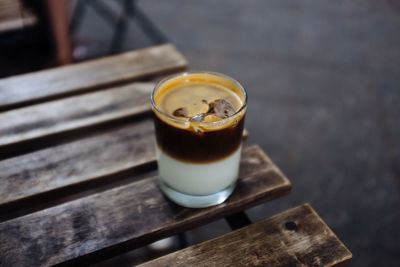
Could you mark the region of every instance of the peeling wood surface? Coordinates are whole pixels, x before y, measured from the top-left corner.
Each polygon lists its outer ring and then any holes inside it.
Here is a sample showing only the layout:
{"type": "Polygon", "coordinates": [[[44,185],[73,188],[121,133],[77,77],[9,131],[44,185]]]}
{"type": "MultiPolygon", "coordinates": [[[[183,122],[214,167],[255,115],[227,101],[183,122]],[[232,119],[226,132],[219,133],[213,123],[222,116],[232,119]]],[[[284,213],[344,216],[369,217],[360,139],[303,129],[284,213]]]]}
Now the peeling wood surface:
{"type": "Polygon", "coordinates": [[[287,179],[262,151],[259,147],[253,146],[243,150],[239,182],[233,194],[225,203],[211,208],[201,209],[189,209],[178,206],[165,199],[159,190],[156,177],[142,180],[119,187],[21,217],[0,223],[0,262],[7,266],[45,266],[59,263],[77,258],[81,261],[87,260],[91,261],[106,254],[110,256],[117,254],[122,250],[131,249],[194,227],[281,196],[290,192],[291,184],[287,179]]]}
{"type": "Polygon", "coordinates": [[[141,265],[142,267],[159,266],[283,266],[345,266],[353,256],[350,252],[318,215],[308,204],[304,204],[253,224],[241,229],[228,233],[224,235],[167,255],[141,265]]]}
{"type": "Polygon", "coordinates": [[[162,45],[133,51],[77,64],[70,65],[32,73],[14,76],[8,78],[0,79],[0,111],[35,103],[41,102],[45,100],[58,98],[93,90],[102,86],[108,86],[117,83],[131,81],[150,76],[174,72],[182,70],[187,66],[187,61],[179,51],[171,44],[162,45]]]}

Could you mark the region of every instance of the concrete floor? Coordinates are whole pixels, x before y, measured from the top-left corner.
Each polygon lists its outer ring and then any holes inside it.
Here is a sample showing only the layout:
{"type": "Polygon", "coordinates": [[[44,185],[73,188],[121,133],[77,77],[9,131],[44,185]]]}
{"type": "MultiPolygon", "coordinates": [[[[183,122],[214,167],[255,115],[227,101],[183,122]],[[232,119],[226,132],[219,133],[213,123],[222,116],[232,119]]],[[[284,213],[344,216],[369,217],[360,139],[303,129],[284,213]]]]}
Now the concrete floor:
{"type": "MultiPolygon", "coordinates": [[[[258,220],[308,201],[352,252],[354,258],[349,266],[399,266],[400,238],[400,71],[400,7],[395,0],[375,0],[331,1],[291,0],[214,1],[210,0],[196,1],[171,0],[167,1],[143,0],[138,4],[168,38],[190,61],[190,69],[209,70],[225,73],[241,81],[248,91],[249,101],[246,126],[250,134],[247,144],[259,144],[293,183],[291,195],[248,210],[251,220],[258,220]]],[[[73,38],[87,50],[86,57],[105,56],[113,31],[90,8],[73,38]],[[93,31],[101,27],[102,31],[93,31]]],[[[225,222],[221,220],[188,232],[188,242],[193,244],[230,231],[225,222]]],[[[123,45],[123,51],[152,45],[133,21],[123,45]]],[[[141,249],[109,261],[108,265],[135,263],[159,255],[147,249],[141,249]]]]}

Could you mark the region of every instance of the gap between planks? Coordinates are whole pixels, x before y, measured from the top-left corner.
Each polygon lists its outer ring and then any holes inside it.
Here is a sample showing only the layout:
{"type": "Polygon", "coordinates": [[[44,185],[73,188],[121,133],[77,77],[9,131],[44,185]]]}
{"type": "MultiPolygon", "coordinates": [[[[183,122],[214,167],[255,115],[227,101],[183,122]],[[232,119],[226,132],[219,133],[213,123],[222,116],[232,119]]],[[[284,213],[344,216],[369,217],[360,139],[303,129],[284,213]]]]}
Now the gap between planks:
{"type": "Polygon", "coordinates": [[[96,92],[75,96],[5,112],[0,113],[0,150],[5,147],[11,147],[16,145],[21,142],[25,142],[57,134],[82,128],[86,128],[106,122],[144,113],[151,111],[150,96],[151,92],[154,87],[154,83],[134,83],[127,85],[96,92]]]}
{"type": "Polygon", "coordinates": [[[185,69],[188,63],[182,54],[171,44],[166,44],[137,50],[103,58],[75,64],[32,73],[8,77],[0,80],[0,111],[9,110],[15,108],[86,92],[104,87],[153,76],[180,71],[185,69]]]}
{"type": "MultiPolygon", "coordinates": [[[[140,115],[151,112],[150,96],[151,92],[154,87],[155,83],[148,83],[139,82],[127,85],[96,92],[75,96],[18,109],[0,113],[0,158],[5,158],[27,152],[35,148],[35,143],[51,143],[51,138],[61,140],[68,134],[109,122],[140,115]]],[[[248,137],[246,129],[243,137],[248,137]]]]}
{"type": "Polygon", "coordinates": [[[155,168],[154,128],[151,119],[146,119],[118,127],[107,132],[60,145],[0,161],[0,172],[2,176],[0,180],[0,213],[8,212],[16,208],[33,204],[32,200],[49,199],[49,193],[55,192],[68,191],[72,193],[79,191],[83,184],[97,180],[113,181],[120,173],[128,173],[144,167],[155,168]]]}

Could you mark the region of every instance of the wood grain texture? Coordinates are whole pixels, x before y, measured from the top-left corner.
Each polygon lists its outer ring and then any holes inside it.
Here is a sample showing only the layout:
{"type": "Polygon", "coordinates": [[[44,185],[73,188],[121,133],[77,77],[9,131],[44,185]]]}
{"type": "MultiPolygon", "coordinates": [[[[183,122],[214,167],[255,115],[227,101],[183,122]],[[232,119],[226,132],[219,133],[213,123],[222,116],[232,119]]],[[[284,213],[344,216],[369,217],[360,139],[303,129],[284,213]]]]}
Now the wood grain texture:
{"type": "Polygon", "coordinates": [[[160,266],[344,266],[352,259],[352,254],[308,204],[304,204],[253,224],[241,229],[170,254],[141,265],[143,267],[160,266]]]}
{"type": "Polygon", "coordinates": [[[39,138],[94,125],[122,118],[151,111],[150,94],[154,87],[154,83],[134,83],[128,85],[66,98],[0,113],[0,148],[13,145],[19,142],[33,140],[39,138]]]}
{"type": "Polygon", "coordinates": [[[0,206],[17,201],[26,200],[44,193],[96,179],[111,179],[112,175],[147,164],[155,163],[154,130],[152,120],[146,119],[99,134],[72,142],[11,158],[0,162],[0,206]]]}
{"type": "Polygon", "coordinates": [[[103,86],[134,80],[150,76],[182,70],[187,66],[187,62],[181,53],[171,44],[166,44],[152,47],[94,60],[88,62],[46,70],[28,74],[14,76],[0,80],[0,110],[4,110],[39,102],[46,100],[84,92],[103,86]]]}
{"type": "Polygon", "coordinates": [[[178,206],[165,199],[159,190],[157,183],[158,177],[149,178],[73,201],[21,217],[0,223],[0,261],[5,266],[45,266],[65,262],[72,264],[94,261],[105,258],[177,233],[270,200],[288,193],[291,188],[291,184],[259,147],[253,146],[243,150],[239,182],[234,193],[225,203],[214,207],[203,209],[189,209],[178,206]]]}
{"type": "Polygon", "coordinates": [[[60,145],[25,154],[0,161],[0,213],[5,205],[22,205],[21,201],[27,202],[28,206],[32,198],[45,197],[47,193],[57,190],[69,190],[73,186],[100,179],[111,180],[117,174],[145,166],[155,166],[156,157],[155,152],[154,128],[152,120],[150,118],[134,122],[98,134],[60,145]]]}

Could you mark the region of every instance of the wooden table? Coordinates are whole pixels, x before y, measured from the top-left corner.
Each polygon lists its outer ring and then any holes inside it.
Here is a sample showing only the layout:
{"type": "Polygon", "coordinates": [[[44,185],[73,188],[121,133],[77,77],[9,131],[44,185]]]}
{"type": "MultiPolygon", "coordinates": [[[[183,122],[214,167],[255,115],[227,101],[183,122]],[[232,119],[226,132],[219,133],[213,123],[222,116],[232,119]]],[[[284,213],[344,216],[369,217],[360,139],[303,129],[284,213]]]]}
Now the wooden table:
{"type": "Polygon", "coordinates": [[[224,204],[204,209],[188,209],[173,204],[162,195],[158,187],[149,95],[156,80],[165,75],[185,69],[188,61],[171,45],[166,44],[83,63],[0,80],[0,266],[85,265],[103,260],[166,237],[180,233],[224,217],[235,231],[211,240],[175,252],[144,264],[150,266],[240,266],[244,265],[271,266],[330,266],[345,265],[352,257],[350,252],[307,203],[252,224],[243,210],[290,193],[291,183],[265,153],[256,145],[243,148],[238,185],[231,197],[224,204]]]}

